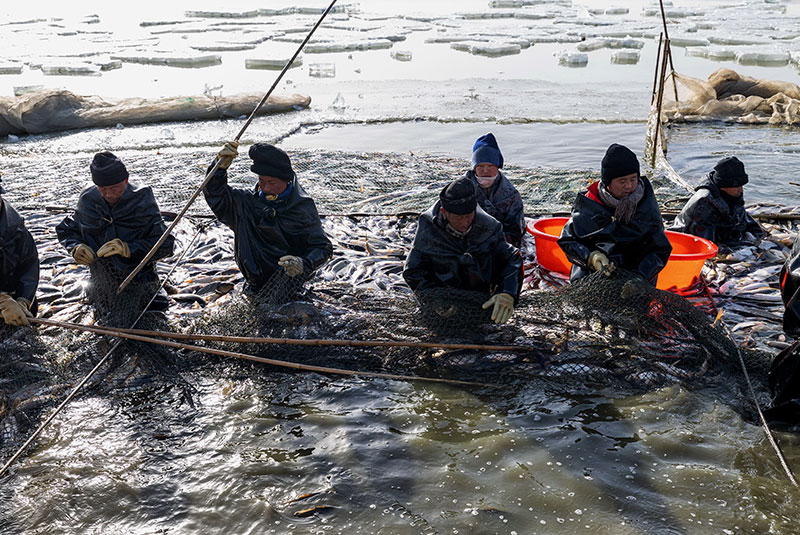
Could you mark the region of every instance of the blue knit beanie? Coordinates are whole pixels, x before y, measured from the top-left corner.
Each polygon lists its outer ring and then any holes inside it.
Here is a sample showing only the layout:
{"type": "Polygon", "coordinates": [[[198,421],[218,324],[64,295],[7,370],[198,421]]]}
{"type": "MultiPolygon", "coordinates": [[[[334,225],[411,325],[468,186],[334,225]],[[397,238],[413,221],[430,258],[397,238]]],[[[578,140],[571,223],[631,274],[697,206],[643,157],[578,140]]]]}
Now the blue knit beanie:
{"type": "Polygon", "coordinates": [[[503,168],[503,157],[493,133],[488,133],[479,137],[476,141],[473,147],[472,160],[472,170],[479,164],[484,163],[492,164],[499,168],[503,168]]]}

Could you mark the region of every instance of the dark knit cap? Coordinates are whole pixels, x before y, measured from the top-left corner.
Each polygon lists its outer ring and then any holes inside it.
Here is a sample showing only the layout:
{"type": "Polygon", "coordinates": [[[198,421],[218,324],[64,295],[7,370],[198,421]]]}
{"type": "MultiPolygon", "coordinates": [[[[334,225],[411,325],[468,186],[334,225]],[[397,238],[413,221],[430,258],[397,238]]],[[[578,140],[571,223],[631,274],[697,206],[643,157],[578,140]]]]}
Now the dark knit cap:
{"type": "Polygon", "coordinates": [[[90,165],[90,169],[93,182],[99,186],[109,186],[117,184],[129,178],[129,174],[125,166],[120,159],[110,152],[99,152],[95,155],[90,165]]]}
{"type": "Polygon", "coordinates": [[[476,166],[482,163],[492,164],[499,168],[503,168],[503,157],[493,133],[488,133],[479,137],[474,144],[472,158],[472,169],[474,170],[476,166]]]}
{"type": "Polygon", "coordinates": [[[722,158],[716,165],[710,175],[711,180],[717,187],[724,188],[743,186],[748,183],[749,180],[742,162],[736,156],[722,158]]]}
{"type": "Polygon", "coordinates": [[[602,160],[601,167],[601,179],[604,185],[608,186],[614,178],[625,176],[635,173],[639,174],[640,169],[638,160],[635,154],[625,146],[616,143],[609,146],[602,160]]]}
{"type": "Polygon", "coordinates": [[[450,183],[441,191],[440,195],[441,207],[446,211],[458,215],[467,214],[476,210],[477,203],[474,184],[470,179],[465,176],[450,183]]]}
{"type": "Polygon", "coordinates": [[[250,170],[260,176],[268,176],[278,178],[287,182],[293,181],[295,175],[289,157],[284,151],[270,144],[264,143],[256,143],[249,148],[249,155],[253,162],[250,170]]]}

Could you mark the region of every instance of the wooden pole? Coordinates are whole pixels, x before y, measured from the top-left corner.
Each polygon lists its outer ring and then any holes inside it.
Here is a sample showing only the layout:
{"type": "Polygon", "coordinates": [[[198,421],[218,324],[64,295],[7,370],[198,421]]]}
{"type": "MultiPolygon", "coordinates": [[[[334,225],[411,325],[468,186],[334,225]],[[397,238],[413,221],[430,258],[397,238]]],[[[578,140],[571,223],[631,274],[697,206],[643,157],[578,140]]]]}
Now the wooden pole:
{"type": "MultiPolygon", "coordinates": [[[[119,286],[117,290],[118,296],[152,258],[193,203],[206,186],[219,167],[221,161],[217,160],[207,173],[202,183],[194,192],[185,205],[159,239],[141,261],[119,286]]],[[[333,7],[337,0],[333,0],[297,49],[292,57],[286,64],[270,88],[252,112],[234,139],[237,143],[254,118],[257,112],[266,101],[316,30],[333,7]]]]}
{"type": "Polygon", "coordinates": [[[139,341],[162,345],[178,349],[182,349],[252,361],[275,366],[320,373],[354,376],[361,376],[400,380],[421,381],[472,386],[498,386],[493,384],[418,376],[411,376],[374,372],[366,372],[296,363],[260,357],[243,353],[192,345],[123,332],[123,329],[99,327],[67,323],[37,318],[29,318],[31,323],[54,326],[139,341]]]}
{"type": "Polygon", "coordinates": [[[661,52],[662,45],[663,41],[663,32],[661,32],[659,37],[659,41],[657,53],[657,58],[655,68],[653,86],[651,97],[651,107],[655,100],[657,92],[658,80],[658,76],[660,68],[661,52]]]}
{"type": "MultiPolygon", "coordinates": [[[[655,162],[657,153],[661,148],[661,141],[660,137],[661,133],[661,112],[663,100],[664,85],[666,72],[666,58],[661,63],[661,73],[656,110],[656,122],[654,138],[653,157],[652,167],[655,167],[655,162]]],[[[666,56],[666,53],[669,47],[669,39],[665,37],[664,46],[664,51],[663,55],[666,56]]]]}
{"type": "Polygon", "coordinates": [[[664,35],[665,39],[667,43],[667,51],[666,56],[669,61],[671,74],[672,73],[675,98],[675,101],[678,102],[677,86],[674,75],[675,72],[674,65],[671,53],[671,48],[669,45],[669,39],[667,25],[663,0],[659,0],[660,8],[662,19],[664,35]]]}
{"type": "MultiPolygon", "coordinates": [[[[222,335],[211,335],[176,333],[160,331],[120,328],[103,327],[103,329],[112,333],[122,333],[161,338],[194,341],[209,341],[233,343],[242,343],[326,347],[369,347],[378,348],[403,347],[421,349],[469,350],[490,351],[526,352],[536,350],[532,347],[496,345],[441,343],[400,341],[316,339],[296,339],[261,337],[245,337],[222,335]]],[[[67,328],[83,327],[79,324],[34,318],[35,322],[67,328]]]]}

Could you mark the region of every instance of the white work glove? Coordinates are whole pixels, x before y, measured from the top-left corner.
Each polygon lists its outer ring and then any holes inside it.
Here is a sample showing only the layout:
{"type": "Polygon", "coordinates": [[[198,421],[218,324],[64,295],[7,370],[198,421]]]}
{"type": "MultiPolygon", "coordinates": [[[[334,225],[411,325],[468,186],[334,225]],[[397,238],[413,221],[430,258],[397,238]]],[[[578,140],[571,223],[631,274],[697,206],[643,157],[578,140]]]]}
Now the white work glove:
{"type": "Polygon", "coordinates": [[[280,258],[277,265],[281,266],[289,277],[294,277],[303,273],[304,267],[302,259],[296,256],[287,255],[280,258]]]}
{"type": "Polygon", "coordinates": [[[21,298],[15,301],[7,292],[0,294],[0,312],[6,324],[16,326],[30,326],[30,322],[28,321],[28,317],[33,317],[29,309],[30,303],[27,299],[21,298]]]}
{"type": "Polygon", "coordinates": [[[83,244],[78,244],[71,250],[70,254],[78,264],[85,265],[90,265],[95,259],[95,254],[93,250],[87,245],[83,244]]]}
{"type": "Polygon", "coordinates": [[[615,266],[602,251],[596,250],[591,253],[588,258],[588,263],[589,267],[596,271],[602,271],[604,274],[609,275],[615,270],[615,266]]]}
{"type": "Polygon", "coordinates": [[[130,258],[130,252],[128,244],[117,238],[115,238],[107,242],[97,250],[97,257],[109,257],[115,255],[120,255],[126,258],[130,258]]]}
{"type": "Polygon", "coordinates": [[[216,159],[220,162],[218,167],[221,169],[228,169],[234,159],[238,154],[237,150],[239,145],[238,141],[227,141],[219,152],[216,159]]]}
{"type": "Polygon", "coordinates": [[[490,306],[494,306],[491,317],[493,323],[500,324],[507,322],[510,318],[514,309],[514,297],[507,293],[499,293],[494,295],[482,305],[482,309],[488,309],[490,306]]]}

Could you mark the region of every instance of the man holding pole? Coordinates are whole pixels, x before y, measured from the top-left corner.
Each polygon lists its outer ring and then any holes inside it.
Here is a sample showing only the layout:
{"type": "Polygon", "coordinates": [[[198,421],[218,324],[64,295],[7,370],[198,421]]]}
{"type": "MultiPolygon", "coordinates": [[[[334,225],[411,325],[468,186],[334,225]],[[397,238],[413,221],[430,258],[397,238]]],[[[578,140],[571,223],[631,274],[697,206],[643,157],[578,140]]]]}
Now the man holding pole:
{"type": "Polygon", "coordinates": [[[281,272],[291,278],[300,277],[306,280],[332,256],[332,244],[324,233],[314,201],[302,188],[293,170],[289,156],[281,149],[266,143],[257,143],[251,146],[248,153],[253,162],[250,168],[258,177],[258,182],[252,190],[235,189],[227,184],[227,170],[237,153],[238,142],[232,141],[225,144],[217,157],[219,161],[218,169],[202,191],[209,206],[221,222],[233,230],[235,238],[234,256],[250,291],[257,292],[263,289],[274,273],[281,272]]]}
{"type": "MultiPolygon", "coordinates": [[[[94,156],[90,168],[94,185],[87,188],[81,193],[74,214],[66,217],[56,228],[58,239],[78,264],[90,265],[99,259],[105,259],[124,276],[131,272],[157,242],[166,229],[162,216],[150,187],[139,187],[129,183],[129,174],[123,162],[111,152],[100,152],[94,156]]],[[[151,283],[158,280],[155,265],[156,260],[171,256],[174,249],[174,237],[168,236],[151,260],[137,275],[134,280],[140,283],[151,283]]],[[[162,292],[152,303],[150,310],[166,310],[168,306],[166,294],[162,292]]]]}
{"type": "Polygon", "coordinates": [[[32,308],[35,313],[35,295],[39,280],[39,262],[38,253],[32,236],[25,226],[23,220],[11,205],[1,198],[4,190],[0,182],[0,314],[6,324],[17,326],[31,326],[27,318],[32,316],[32,308]]]}

